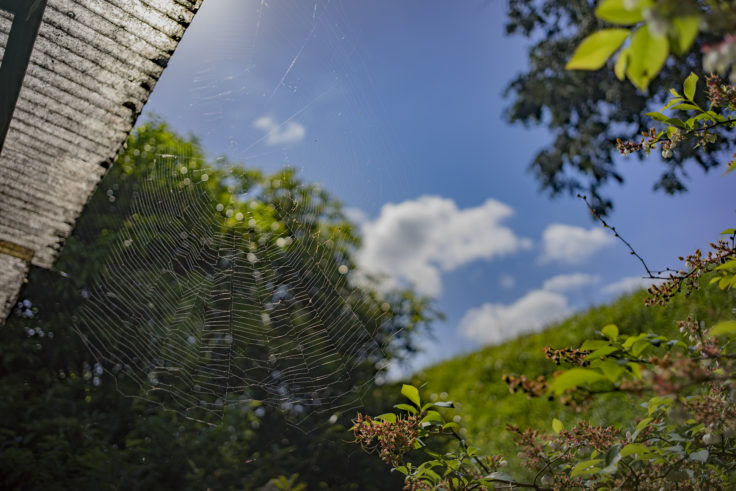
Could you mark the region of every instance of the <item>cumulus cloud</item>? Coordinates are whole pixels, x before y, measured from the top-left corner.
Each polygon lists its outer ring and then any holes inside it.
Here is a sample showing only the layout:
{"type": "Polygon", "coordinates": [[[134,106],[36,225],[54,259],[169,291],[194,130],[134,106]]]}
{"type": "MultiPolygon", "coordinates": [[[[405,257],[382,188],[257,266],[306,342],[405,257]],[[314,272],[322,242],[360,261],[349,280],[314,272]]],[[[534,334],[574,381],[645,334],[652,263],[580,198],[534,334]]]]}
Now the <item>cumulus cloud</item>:
{"type": "Polygon", "coordinates": [[[554,322],[560,321],[571,314],[573,310],[568,304],[566,297],[558,293],[545,290],[534,290],[510,305],[485,303],[479,308],[470,309],[461,320],[459,326],[460,332],[472,339],[487,344],[497,344],[526,333],[535,332],[554,322]]]}
{"type": "Polygon", "coordinates": [[[513,210],[507,205],[492,199],[477,207],[460,209],[453,200],[436,196],[423,196],[416,199],[383,206],[377,219],[363,223],[363,245],[356,258],[365,272],[380,273],[388,276],[387,286],[396,286],[403,283],[413,283],[421,293],[436,296],[442,292],[442,272],[452,271],[475,260],[487,260],[531,247],[531,241],[519,237],[502,222],[513,214],[513,210]]]}
{"type": "Polygon", "coordinates": [[[542,262],[556,261],[571,264],[581,263],[598,251],[614,242],[614,237],[602,229],[594,227],[588,230],[580,227],[562,224],[551,224],[543,231],[543,250],[541,258],[542,262]]]}
{"type": "Polygon", "coordinates": [[[266,133],[265,140],[266,144],[271,145],[275,145],[287,143],[295,143],[301,141],[304,137],[306,133],[305,127],[297,122],[289,121],[280,124],[272,118],[268,116],[264,116],[257,119],[253,122],[253,127],[262,130],[266,133]]]}
{"type": "Polygon", "coordinates": [[[640,289],[648,289],[653,283],[661,283],[663,280],[655,280],[638,276],[634,276],[632,277],[625,277],[617,281],[602,288],[600,292],[606,295],[618,296],[634,292],[640,289]]]}
{"type": "Polygon", "coordinates": [[[545,281],[543,285],[544,290],[560,292],[564,292],[576,289],[584,286],[596,284],[600,282],[601,278],[596,275],[592,275],[581,273],[576,273],[572,274],[564,274],[555,276],[545,281]]]}

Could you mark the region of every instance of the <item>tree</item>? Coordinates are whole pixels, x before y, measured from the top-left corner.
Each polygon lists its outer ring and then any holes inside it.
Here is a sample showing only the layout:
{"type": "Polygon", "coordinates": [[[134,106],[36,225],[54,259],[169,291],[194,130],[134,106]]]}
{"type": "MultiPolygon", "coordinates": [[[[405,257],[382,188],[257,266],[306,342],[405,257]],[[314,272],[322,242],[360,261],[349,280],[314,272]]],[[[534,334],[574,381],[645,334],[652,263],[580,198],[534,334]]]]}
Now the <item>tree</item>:
{"type": "Polygon", "coordinates": [[[353,252],[360,242],[355,227],[344,218],[340,203],[316,186],[304,184],[291,168],[269,175],[221,160],[208,164],[196,139],[183,139],[158,120],[136,128],[119,158],[91,199],[52,270],[33,269],[17,307],[0,333],[0,387],[4,396],[0,402],[0,487],[137,488],[255,488],[282,474],[288,476],[274,483],[308,483],[310,487],[380,489],[393,478],[345,444],[349,419],[343,412],[360,401],[372,407],[383,393],[373,382],[392,358],[400,359],[415,349],[414,338],[437,315],[427,300],[405,290],[381,295],[366,283],[353,284],[353,252]],[[231,352],[222,348],[228,337],[211,327],[197,334],[206,348],[193,352],[172,351],[189,344],[190,322],[210,321],[221,312],[270,313],[268,336],[279,341],[276,348],[265,342],[266,330],[253,333],[224,372],[212,372],[231,352]],[[319,314],[322,329],[336,329],[340,335],[360,326],[363,338],[345,344],[339,359],[322,356],[322,346],[297,346],[300,335],[305,337],[319,314]],[[297,349],[303,358],[318,357],[325,366],[314,366],[313,379],[288,377],[302,362],[292,355],[297,349]],[[194,391],[191,378],[210,385],[211,390],[196,397],[198,411],[190,412],[179,403],[194,391]],[[301,412],[295,405],[310,403],[309,392],[320,389],[321,402],[301,412]],[[222,261],[249,261],[242,269],[222,261]],[[165,362],[149,363],[155,357],[168,358],[179,366],[165,362]],[[141,326],[147,323],[162,329],[163,335],[141,326]],[[131,344],[132,327],[143,339],[131,344]],[[191,302],[184,301],[191,290],[198,292],[191,302]],[[338,371],[338,363],[349,364],[349,370],[338,371]],[[208,253],[221,261],[204,261],[208,253]],[[171,307],[184,310],[177,318],[171,307]],[[227,390],[238,382],[241,391],[227,390]],[[229,297],[220,295],[226,285],[229,297]]]}
{"type": "MultiPolygon", "coordinates": [[[[622,183],[625,177],[617,170],[615,142],[619,140],[649,129],[649,118],[644,114],[664,104],[669,88],[679,86],[692,70],[698,71],[702,65],[702,49],[720,39],[725,29],[719,23],[733,24],[733,9],[727,1],[716,19],[706,18],[713,30],[699,37],[694,46],[666,63],[657,77],[650,81],[647,92],[617,77],[611,60],[607,69],[594,71],[572,71],[564,69],[578,46],[592,32],[611,26],[594,15],[597,2],[586,0],[562,1],[521,0],[509,3],[509,18],[506,28],[508,34],[520,34],[534,41],[529,53],[529,70],[516,78],[508,85],[506,93],[513,99],[506,115],[509,122],[527,125],[544,125],[552,132],[553,141],[538,152],[529,166],[542,188],[552,195],[584,193],[591,197],[594,210],[604,214],[612,209],[613,203],[605,194],[604,188],[611,181],[622,183]],[[730,14],[722,12],[730,8],[730,14]]],[[[723,145],[713,145],[704,152],[689,148],[660,163],[665,167],[653,188],[672,194],[686,191],[687,163],[693,161],[706,171],[718,165],[717,151],[723,145]]],[[[711,2],[660,2],[661,16],[648,18],[648,22],[667,26],[669,8],[687,9],[711,2]]],[[[705,94],[699,92],[696,101],[705,106],[705,94]]]]}

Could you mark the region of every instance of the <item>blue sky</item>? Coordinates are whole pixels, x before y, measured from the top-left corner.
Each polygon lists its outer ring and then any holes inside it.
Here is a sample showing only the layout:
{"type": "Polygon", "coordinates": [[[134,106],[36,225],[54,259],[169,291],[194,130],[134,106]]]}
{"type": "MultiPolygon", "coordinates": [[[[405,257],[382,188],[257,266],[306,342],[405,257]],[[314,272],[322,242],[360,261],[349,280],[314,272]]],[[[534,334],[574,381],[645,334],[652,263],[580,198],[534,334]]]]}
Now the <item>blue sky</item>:
{"type": "MultiPolygon", "coordinates": [[[[535,152],[548,140],[546,131],[506,125],[502,112],[510,102],[501,95],[506,84],[526,66],[527,39],[503,36],[506,2],[477,0],[462,2],[406,0],[401,2],[206,0],[154,91],[145,111],[161,115],[179,132],[196,134],[210,156],[224,155],[245,165],[273,171],[285,165],[297,167],[305,181],[318,182],[342,201],[364,228],[365,246],[358,256],[363,267],[385,271],[393,285],[414,281],[422,292],[434,295],[447,320],[435,326],[434,339],[425,342],[426,352],[413,362],[417,367],[543,326],[578,309],[612,299],[644,271],[623,246],[590,220],[583,204],[574,198],[548,199],[526,169],[535,152]]],[[[655,268],[678,265],[675,259],[717,238],[718,231],[734,226],[733,177],[691,169],[688,195],[672,197],[650,191],[660,169],[654,156],[650,160],[622,159],[619,165],[627,184],[610,188],[616,207],[610,221],[655,268]]]]}

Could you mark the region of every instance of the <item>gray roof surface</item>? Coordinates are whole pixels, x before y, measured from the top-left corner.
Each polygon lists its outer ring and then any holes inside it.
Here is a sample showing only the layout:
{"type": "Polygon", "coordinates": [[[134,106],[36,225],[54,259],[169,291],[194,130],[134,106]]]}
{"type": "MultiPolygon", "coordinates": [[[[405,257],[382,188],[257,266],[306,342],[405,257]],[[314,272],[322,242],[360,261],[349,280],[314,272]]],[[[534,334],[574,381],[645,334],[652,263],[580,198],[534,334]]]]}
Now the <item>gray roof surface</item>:
{"type": "MultiPolygon", "coordinates": [[[[31,264],[47,268],[51,267],[65,239],[70,233],[81,210],[121,147],[173,52],[203,0],[49,0],[47,5],[0,158],[0,321],[6,317],[27,272],[29,255],[31,264]]],[[[0,9],[0,56],[4,52],[13,17],[0,9]]]]}

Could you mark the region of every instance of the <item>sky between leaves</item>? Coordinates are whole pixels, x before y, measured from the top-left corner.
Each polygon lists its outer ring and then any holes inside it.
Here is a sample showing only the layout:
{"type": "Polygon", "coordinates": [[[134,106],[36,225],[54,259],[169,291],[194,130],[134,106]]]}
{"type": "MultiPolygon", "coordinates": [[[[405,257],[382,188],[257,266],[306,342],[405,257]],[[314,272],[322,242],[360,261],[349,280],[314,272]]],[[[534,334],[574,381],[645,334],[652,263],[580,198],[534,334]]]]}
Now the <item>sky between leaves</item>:
{"type": "MultiPolygon", "coordinates": [[[[502,35],[507,3],[500,0],[375,2],[258,0],[205,0],[147,105],[147,114],[159,114],[179,132],[197,134],[209,156],[227,155],[233,161],[271,171],[286,165],[296,167],[305,181],[316,182],[345,203],[349,216],[361,226],[365,242],[357,258],[364,269],[387,274],[387,286],[413,283],[421,293],[434,296],[448,318],[435,326],[434,337],[423,342],[426,351],[408,367],[392,369],[395,375],[492,343],[537,330],[580,309],[606,301],[644,284],[642,266],[609,233],[591,220],[583,203],[568,196],[553,201],[538,192],[537,184],[525,168],[535,153],[548,139],[544,129],[508,126],[502,115],[510,101],[502,96],[507,82],[526,67],[527,39],[502,35]]],[[[650,190],[659,170],[654,156],[641,163],[633,158],[619,160],[626,184],[611,190],[616,208],[610,220],[654,269],[679,265],[675,259],[716,239],[720,231],[734,226],[733,177],[691,169],[690,193],[673,198],[650,190]]]]}

